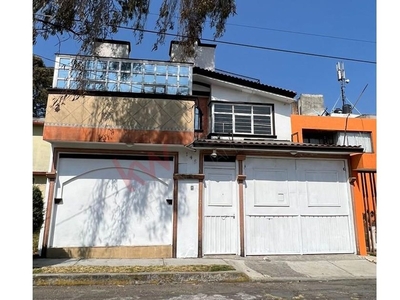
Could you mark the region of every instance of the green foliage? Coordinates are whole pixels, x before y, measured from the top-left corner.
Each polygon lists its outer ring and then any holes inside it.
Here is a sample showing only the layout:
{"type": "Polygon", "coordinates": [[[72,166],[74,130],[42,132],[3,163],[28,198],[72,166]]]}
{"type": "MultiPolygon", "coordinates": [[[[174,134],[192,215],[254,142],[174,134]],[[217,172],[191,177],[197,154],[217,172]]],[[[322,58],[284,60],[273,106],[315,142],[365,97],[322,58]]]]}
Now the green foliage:
{"type": "Polygon", "coordinates": [[[47,103],[48,93],[47,89],[51,88],[52,84],[53,76],[53,68],[46,67],[42,59],[34,55],[33,58],[33,70],[32,77],[33,83],[32,85],[33,91],[32,95],[33,99],[33,117],[39,118],[43,118],[45,116],[45,112],[47,103]]]}
{"type": "Polygon", "coordinates": [[[44,221],[44,207],[43,196],[41,191],[38,186],[34,185],[33,186],[33,233],[39,231],[44,221]]]}
{"type": "MultiPolygon", "coordinates": [[[[50,36],[58,36],[69,37],[81,43],[81,54],[93,54],[93,42],[97,39],[108,39],[122,28],[130,29],[137,38],[138,44],[142,41],[148,14],[150,14],[150,0],[33,0],[33,44],[39,36],[46,39],[50,36]]],[[[158,45],[163,44],[166,34],[177,27],[177,32],[184,47],[184,54],[193,55],[193,46],[198,39],[200,39],[206,22],[209,21],[210,28],[214,30],[214,38],[221,37],[225,30],[225,25],[228,18],[236,13],[236,7],[235,0],[162,0],[159,8],[157,20],[155,26],[157,37],[153,50],[157,49],[158,45]]]]}

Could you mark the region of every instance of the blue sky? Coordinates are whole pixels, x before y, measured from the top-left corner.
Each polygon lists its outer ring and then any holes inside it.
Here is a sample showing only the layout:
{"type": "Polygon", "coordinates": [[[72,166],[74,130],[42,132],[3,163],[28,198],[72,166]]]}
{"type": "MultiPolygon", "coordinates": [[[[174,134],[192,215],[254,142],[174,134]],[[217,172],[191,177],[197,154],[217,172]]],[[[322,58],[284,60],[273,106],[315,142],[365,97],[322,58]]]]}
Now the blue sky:
{"type": "MultiPolygon", "coordinates": [[[[351,1],[340,0],[334,1],[309,0],[305,1],[273,0],[263,1],[247,0],[237,0],[237,14],[229,19],[224,36],[213,42],[213,32],[206,26],[202,42],[216,44],[216,68],[222,70],[255,78],[266,84],[294,91],[298,94],[323,94],[328,112],[341,105],[341,92],[336,73],[336,63],[340,61],[344,63],[347,78],[351,80],[345,90],[348,103],[356,105],[355,113],[368,114],[376,114],[376,2],[359,0],[351,1]],[[244,45],[242,46],[229,44],[231,43],[244,45]]],[[[138,46],[132,33],[123,29],[112,39],[125,40],[132,42],[131,58],[146,59],[168,60],[169,43],[174,37],[167,37],[165,45],[152,52],[152,46],[156,38],[155,34],[149,33],[145,34],[143,42],[138,46]]],[[[71,39],[58,44],[58,39],[53,38],[46,41],[40,40],[33,48],[33,53],[42,56],[46,65],[52,66],[55,53],[75,54],[78,50],[78,45],[71,39]]],[[[154,1],[146,28],[153,31],[159,1],[154,1]]]]}

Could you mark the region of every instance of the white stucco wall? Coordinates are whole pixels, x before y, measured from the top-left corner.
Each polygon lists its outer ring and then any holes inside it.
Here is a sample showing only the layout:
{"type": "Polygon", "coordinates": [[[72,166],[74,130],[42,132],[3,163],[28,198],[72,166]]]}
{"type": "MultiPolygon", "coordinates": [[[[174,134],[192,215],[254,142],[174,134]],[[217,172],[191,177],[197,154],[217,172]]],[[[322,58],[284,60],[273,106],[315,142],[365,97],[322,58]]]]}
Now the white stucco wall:
{"type": "Polygon", "coordinates": [[[243,90],[230,88],[217,85],[212,85],[211,99],[215,101],[240,102],[255,103],[274,104],[275,122],[275,129],[277,140],[291,140],[291,121],[290,117],[291,113],[291,105],[288,103],[284,103],[280,101],[273,99],[266,94],[264,98],[262,95],[252,93],[243,88],[243,90]]]}
{"type": "Polygon", "coordinates": [[[177,234],[177,257],[182,258],[197,257],[198,251],[198,196],[199,192],[198,188],[199,184],[199,180],[180,180],[178,186],[178,211],[177,234]]]}
{"type": "MultiPolygon", "coordinates": [[[[198,251],[198,196],[199,192],[198,188],[199,184],[199,180],[179,180],[178,187],[178,211],[177,234],[177,258],[197,257],[198,251]]],[[[179,174],[198,174],[199,170],[199,153],[188,150],[179,152],[179,174]]]]}

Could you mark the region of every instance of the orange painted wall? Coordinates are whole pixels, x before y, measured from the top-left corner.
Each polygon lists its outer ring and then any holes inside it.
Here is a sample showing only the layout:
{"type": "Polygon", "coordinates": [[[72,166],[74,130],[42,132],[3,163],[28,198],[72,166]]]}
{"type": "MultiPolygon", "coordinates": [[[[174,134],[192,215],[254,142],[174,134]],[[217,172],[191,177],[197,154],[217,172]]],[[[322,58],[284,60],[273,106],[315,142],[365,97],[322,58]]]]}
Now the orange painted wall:
{"type": "MultiPolygon", "coordinates": [[[[361,188],[360,176],[356,170],[359,169],[367,169],[376,170],[377,139],[376,130],[376,118],[348,118],[347,123],[347,131],[360,131],[371,132],[373,152],[360,154],[351,155],[349,161],[351,170],[349,175],[352,177],[356,177],[356,181],[352,184],[353,200],[353,206],[357,239],[358,255],[367,255],[367,248],[365,238],[365,234],[363,214],[365,213],[363,196],[361,188]]],[[[292,139],[293,142],[303,142],[303,129],[333,130],[334,131],[344,131],[346,124],[346,117],[318,116],[293,115],[291,117],[292,139]]]]}

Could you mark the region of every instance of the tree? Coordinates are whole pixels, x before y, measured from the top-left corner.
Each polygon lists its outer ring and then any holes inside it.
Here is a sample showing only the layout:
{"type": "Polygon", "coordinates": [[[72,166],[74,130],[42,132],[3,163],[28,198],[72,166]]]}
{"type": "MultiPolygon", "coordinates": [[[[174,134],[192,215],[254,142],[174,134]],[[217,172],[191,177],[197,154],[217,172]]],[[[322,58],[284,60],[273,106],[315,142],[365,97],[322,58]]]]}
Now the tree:
{"type": "MultiPolygon", "coordinates": [[[[33,41],[35,45],[38,36],[46,39],[50,36],[67,34],[81,43],[81,54],[93,54],[93,42],[97,39],[107,39],[122,28],[131,29],[139,44],[143,40],[145,26],[150,10],[150,0],[33,0],[33,41]]],[[[194,55],[193,44],[200,39],[206,22],[210,21],[210,28],[214,30],[214,38],[220,38],[224,33],[227,19],[236,13],[235,0],[162,0],[159,8],[158,17],[155,27],[157,38],[154,44],[153,51],[164,43],[168,30],[174,30],[177,25],[177,34],[183,46],[185,55],[194,55]]]]}
{"type": "Polygon", "coordinates": [[[45,116],[45,113],[48,95],[47,89],[51,88],[52,84],[53,76],[53,68],[46,67],[42,59],[34,55],[33,58],[33,71],[32,76],[33,82],[32,86],[33,90],[32,97],[33,95],[33,117],[41,118],[45,116]]]}
{"type": "Polygon", "coordinates": [[[33,233],[34,233],[41,229],[42,226],[44,221],[44,207],[43,196],[41,191],[38,186],[34,185],[33,186],[33,233]]]}

